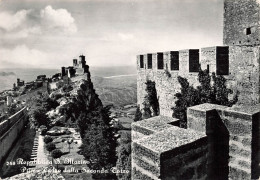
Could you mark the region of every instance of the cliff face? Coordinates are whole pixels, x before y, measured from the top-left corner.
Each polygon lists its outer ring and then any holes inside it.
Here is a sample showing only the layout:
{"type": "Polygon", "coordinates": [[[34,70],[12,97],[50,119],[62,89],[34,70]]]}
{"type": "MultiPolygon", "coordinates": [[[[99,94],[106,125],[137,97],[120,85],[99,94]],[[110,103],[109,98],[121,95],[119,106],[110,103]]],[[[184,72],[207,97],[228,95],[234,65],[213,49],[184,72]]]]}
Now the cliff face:
{"type": "Polygon", "coordinates": [[[54,110],[47,114],[54,124],[58,121],[61,121],[66,123],[69,119],[73,122],[75,122],[78,118],[82,112],[88,112],[97,111],[103,108],[103,105],[101,101],[96,93],[91,80],[90,75],[88,68],[87,67],[87,72],[85,74],[77,76],[72,78],[61,86],[60,88],[54,91],[50,94],[50,98],[56,99],[60,105],[54,110]]]}

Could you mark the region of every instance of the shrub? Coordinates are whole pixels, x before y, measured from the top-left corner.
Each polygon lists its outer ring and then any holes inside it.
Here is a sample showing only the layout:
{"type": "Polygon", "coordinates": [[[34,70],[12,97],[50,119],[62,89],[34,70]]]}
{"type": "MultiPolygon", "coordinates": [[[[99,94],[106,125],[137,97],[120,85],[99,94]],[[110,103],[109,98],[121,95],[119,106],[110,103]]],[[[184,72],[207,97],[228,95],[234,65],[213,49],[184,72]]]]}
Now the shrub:
{"type": "Polygon", "coordinates": [[[47,131],[47,129],[43,129],[42,131],[41,129],[41,135],[44,135],[42,136],[46,135],[47,131]]]}
{"type": "Polygon", "coordinates": [[[56,148],[55,144],[51,142],[52,143],[48,143],[46,146],[47,151],[51,152],[52,151],[55,149],[56,149],[56,148]]]}
{"type": "Polygon", "coordinates": [[[198,74],[198,78],[201,85],[197,87],[197,89],[189,85],[188,79],[178,76],[178,80],[181,86],[181,91],[180,93],[176,93],[175,96],[177,97],[177,101],[175,103],[175,107],[171,108],[173,109],[173,117],[180,119],[180,127],[187,128],[187,108],[196,105],[206,103],[210,103],[228,106],[231,106],[237,102],[237,96],[235,96],[233,100],[229,100],[228,98],[228,94],[233,92],[231,90],[226,87],[226,79],[222,76],[216,76],[215,73],[212,73],[212,76],[210,76],[208,71],[206,70],[202,71],[201,68],[198,74]],[[211,77],[212,77],[213,81],[213,85],[211,85],[211,77]]]}
{"type": "Polygon", "coordinates": [[[153,113],[154,117],[155,116],[159,115],[159,104],[157,96],[157,90],[156,92],[155,82],[148,80],[147,79],[146,85],[146,89],[147,95],[145,97],[145,101],[149,102],[146,104],[151,107],[152,107],[153,113]]]}
{"type": "Polygon", "coordinates": [[[122,132],[121,134],[120,143],[118,147],[117,148],[117,157],[118,157],[116,165],[116,169],[122,169],[127,170],[130,172],[128,173],[120,173],[116,174],[118,179],[120,180],[124,180],[131,179],[131,133],[129,132],[122,132]]]}
{"type": "Polygon", "coordinates": [[[62,151],[58,149],[54,149],[51,154],[54,159],[59,158],[61,157],[63,153],[62,152],[62,151]]]}
{"type": "Polygon", "coordinates": [[[139,105],[136,110],[134,120],[135,122],[141,120],[142,120],[142,114],[140,110],[140,109],[139,105]]]}
{"type": "Polygon", "coordinates": [[[49,136],[45,136],[44,138],[44,142],[47,144],[53,141],[53,138],[49,136]]]}

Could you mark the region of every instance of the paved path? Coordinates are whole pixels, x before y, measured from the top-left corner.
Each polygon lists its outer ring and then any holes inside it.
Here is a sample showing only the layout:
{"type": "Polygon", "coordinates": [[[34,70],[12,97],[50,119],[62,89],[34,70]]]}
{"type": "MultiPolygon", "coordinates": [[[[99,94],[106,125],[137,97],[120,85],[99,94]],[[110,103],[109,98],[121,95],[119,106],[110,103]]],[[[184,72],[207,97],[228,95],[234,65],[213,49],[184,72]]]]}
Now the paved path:
{"type": "Polygon", "coordinates": [[[49,162],[49,161],[46,154],[45,155],[44,148],[44,136],[40,135],[38,136],[39,138],[38,142],[37,157],[37,162],[44,162],[41,164],[42,163],[37,163],[36,167],[38,168],[40,167],[44,167],[48,165],[47,162],[49,162]]]}

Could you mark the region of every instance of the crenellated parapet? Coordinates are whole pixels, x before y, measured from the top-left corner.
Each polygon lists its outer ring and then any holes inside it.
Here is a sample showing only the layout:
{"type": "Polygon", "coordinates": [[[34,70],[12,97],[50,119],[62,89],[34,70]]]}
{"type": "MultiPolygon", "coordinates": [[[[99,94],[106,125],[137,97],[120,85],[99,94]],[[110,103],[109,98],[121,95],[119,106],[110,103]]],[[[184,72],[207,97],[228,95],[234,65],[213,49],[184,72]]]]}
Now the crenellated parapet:
{"type": "Polygon", "coordinates": [[[188,79],[189,83],[195,87],[199,85],[198,78],[199,66],[203,70],[208,69],[209,72],[218,75],[223,75],[227,80],[227,86],[233,91],[233,95],[238,94],[238,104],[246,104],[250,105],[259,103],[259,68],[260,46],[214,46],[198,49],[190,49],[182,50],[143,54],[137,56],[137,70],[138,74],[137,81],[137,89],[138,103],[142,109],[143,98],[146,94],[145,89],[145,82],[148,80],[155,81],[160,107],[161,114],[170,117],[172,112],[171,108],[175,105],[176,98],[173,96],[180,91],[180,86],[177,77],[180,76],[188,79]]]}

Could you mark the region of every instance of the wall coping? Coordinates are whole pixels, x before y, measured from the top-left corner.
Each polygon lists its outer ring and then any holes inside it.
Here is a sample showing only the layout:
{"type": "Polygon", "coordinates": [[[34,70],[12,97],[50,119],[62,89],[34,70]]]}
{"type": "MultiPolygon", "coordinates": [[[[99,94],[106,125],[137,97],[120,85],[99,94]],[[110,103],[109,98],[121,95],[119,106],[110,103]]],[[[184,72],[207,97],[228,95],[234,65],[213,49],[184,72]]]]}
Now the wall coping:
{"type": "Polygon", "coordinates": [[[192,143],[197,140],[201,139],[206,138],[206,134],[193,130],[189,129],[185,129],[174,126],[171,127],[165,130],[158,132],[154,134],[140,139],[134,142],[158,154],[161,154],[172,150],[185,145],[192,143]]]}

